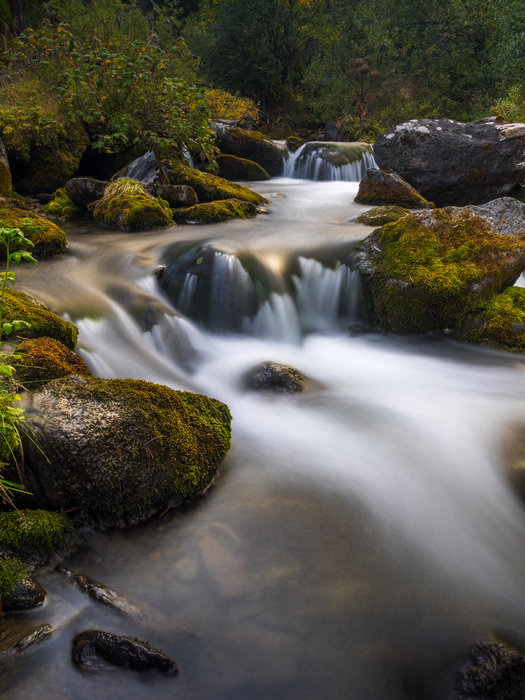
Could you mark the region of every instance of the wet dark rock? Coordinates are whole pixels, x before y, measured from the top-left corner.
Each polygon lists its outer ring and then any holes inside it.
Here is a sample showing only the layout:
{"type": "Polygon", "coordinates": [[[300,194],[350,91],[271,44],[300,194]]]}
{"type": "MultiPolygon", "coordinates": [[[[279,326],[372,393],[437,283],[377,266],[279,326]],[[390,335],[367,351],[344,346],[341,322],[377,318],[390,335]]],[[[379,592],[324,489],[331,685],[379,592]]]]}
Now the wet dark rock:
{"type": "Polygon", "coordinates": [[[264,168],[254,161],[244,158],[240,158],[230,154],[219,154],[216,160],[219,167],[219,176],[229,180],[254,181],[262,181],[269,180],[270,176],[264,168]]]}
{"type": "Polygon", "coordinates": [[[160,511],[196,497],[209,486],[230,445],[230,412],[224,404],[207,396],[178,391],[140,380],[104,379],[92,377],[71,377],[47,383],[41,390],[23,394],[21,404],[26,408],[28,437],[24,439],[26,485],[38,501],[58,511],[68,510],[77,519],[108,527],[121,527],[143,521],[160,511]]]}
{"type": "Polygon", "coordinates": [[[111,179],[112,181],[122,178],[127,178],[139,181],[143,184],[153,185],[162,184],[169,184],[166,176],[153,151],[148,151],[143,155],[129,163],[118,171],[111,179]]]}
{"type": "Polygon", "coordinates": [[[304,391],[307,383],[307,377],[299,371],[292,367],[269,361],[261,364],[254,369],[246,378],[247,386],[251,389],[257,391],[267,391],[281,393],[296,393],[304,391]]]}
{"type": "Polygon", "coordinates": [[[76,177],[67,181],[65,185],[65,189],[68,196],[75,204],[85,208],[91,203],[101,198],[108,183],[107,181],[99,180],[89,177],[76,177]]]}
{"type": "Polygon", "coordinates": [[[98,603],[105,605],[123,614],[136,618],[140,616],[141,612],[137,606],[124,596],[108,586],[93,579],[83,574],[65,569],[57,569],[68,578],[77,584],[80,590],[98,603]]]}
{"type": "Polygon", "coordinates": [[[48,638],[53,634],[54,628],[48,624],[39,624],[27,620],[24,616],[16,618],[14,617],[4,620],[0,630],[0,656],[16,653],[21,653],[48,638]]]}
{"type": "Polygon", "coordinates": [[[381,205],[392,205],[414,209],[423,209],[431,206],[430,202],[423,198],[415,188],[395,172],[387,172],[377,169],[368,169],[366,175],[360,182],[358,192],[354,200],[359,203],[381,205]]]}
{"type": "Polygon", "coordinates": [[[72,648],[72,655],[73,663],[79,668],[84,671],[96,672],[106,670],[109,664],[125,669],[144,672],[151,671],[158,671],[164,674],[174,675],[178,673],[178,668],[176,662],[161,651],[151,646],[146,642],[133,637],[122,636],[99,630],[89,630],[79,634],[73,639],[72,648]]]}
{"type": "Polygon", "coordinates": [[[501,120],[495,117],[471,123],[463,123],[445,119],[433,120],[429,119],[415,120],[401,124],[381,135],[374,144],[375,159],[380,168],[393,170],[411,183],[424,197],[440,206],[475,204],[482,203],[507,194],[525,178],[525,124],[506,124],[501,120]]]}
{"type": "Polygon", "coordinates": [[[399,333],[416,333],[461,328],[465,317],[514,284],[525,267],[525,204],[511,198],[501,198],[483,205],[460,208],[450,207],[409,214],[372,232],[362,243],[358,265],[369,320],[375,323],[383,330],[399,333]]]}
{"type": "Polygon", "coordinates": [[[490,641],[480,641],[469,647],[462,655],[456,675],[455,684],[455,700],[521,700],[525,695],[525,659],[517,652],[498,642],[490,641]]]}
{"type": "Polygon", "coordinates": [[[10,611],[14,611],[29,610],[41,606],[45,601],[46,595],[46,591],[37,581],[30,577],[26,577],[21,581],[17,582],[11,592],[3,595],[1,599],[2,608],[5,612],[10,611]]]}
{"type": "Polygon", "coordinates": [[[246,130],[221,123],[216,123],[211,125],[216,134],[217,144],[221,152],[253,161],[261,166],[272,176],[279,176],[283,169],[283,153],[280,147],[270,139],[259,132],[246,130]]]}

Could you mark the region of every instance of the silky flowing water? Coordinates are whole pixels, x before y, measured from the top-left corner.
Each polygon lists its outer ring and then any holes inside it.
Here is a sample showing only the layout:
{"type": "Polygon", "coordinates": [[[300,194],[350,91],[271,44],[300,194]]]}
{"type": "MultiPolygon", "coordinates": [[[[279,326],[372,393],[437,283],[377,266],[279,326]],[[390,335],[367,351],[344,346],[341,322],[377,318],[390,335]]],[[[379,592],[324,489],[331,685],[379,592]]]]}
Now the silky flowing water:
{"type": "MultiPolygon", "coordinates": [[[[301,181],[282,178],[256,186],[270,201],[267,214],[252,220],[204,226],[177,226],[161,232],[125,234],[103,231],[87,224],[69,225],[70,250],[66,256],[22,269],[16,283],[80,326],[80,352],[96,374],[108,377],[135,377],[208,394],[227,402],[233,415],[232,448],[213,486],[198,502],[124,531],[86,533],[84,545],[65,564],[120,591],[144,609],[140,620],[128,619],[90,600],[50,569],[40,577],[50,596],[44,608],[23,618],[53,624],[55,635],[4,667],[0,681],[1,696],[12,699],[181,698],[200,700],[294,699],[411,700],[452,698],[450,671],[459,648],[493,631],[525,649],[525,517],[522,504],[507,482],[502,447],[508,427],[525,422],[525,364],[521,357],[460,344],[444,338],[401,338],[355,333],[355,298],[341,308],[341,297],[359,294],[349,269],[322,263],[325,251],[350,249],[371,230],[352,222],[364,208],[353,203],[357,183],[301,181]],[[248,251],[279,279],[290,260],[295,260],[287,291],[275,292],[238,331],[210,330],[178,312],[158,288],[156,271],[172,245],[197,246],[212,242],[231,269],[233,256],[248,251]],[[75,670],[69,656],[74,634],[92,628],[139,636],[176,658],[181,668],[178,678],[166,678],[116,670],[95,676],[75,670]],[[314,380],[308,392],[296,395],[254,393],[246,389],[245,374],[266,359],[294,366],[314,380]]],[[[188,280],[185,300],[191,303],[192,286],[188,280]]],[[[209,300],[217,305],[217,288],[209,300]]]]}

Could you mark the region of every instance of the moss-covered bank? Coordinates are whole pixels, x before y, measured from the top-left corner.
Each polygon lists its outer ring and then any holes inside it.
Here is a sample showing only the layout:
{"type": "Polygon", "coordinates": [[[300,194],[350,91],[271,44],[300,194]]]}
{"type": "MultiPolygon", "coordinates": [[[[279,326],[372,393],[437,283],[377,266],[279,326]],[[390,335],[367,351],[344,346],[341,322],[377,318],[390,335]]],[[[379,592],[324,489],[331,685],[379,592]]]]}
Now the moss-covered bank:
{"type": "Polygon", "coordinates": [[[78,335],[78,330],[72,323],[65,321],[50,311],[46,307],[32,296],[17,290],[6,289],[3,311],[3,320],[11,322],[18,319],[26,320],[31,326],[16,331],[16,335],[26,338],[48,337],[56,339],[72,350],[75,347],[78,335]]]}
{"type": "Polygon", "coordinates": [[[91,372],[83,359],[60,342],[52,338],[42,337],[25,340],[16,347],[16,351],[20,358],[16,363],[16,378],[26,389],[35,389],[52,380],[72,375],[90,375],[91,372]]]}
{"type": "Polygon", "coordinates": [[[19,228],[34,245],[30,250],[35,257],[59,254],[67,248],[67,238],[65,232],[54,223],[40,216],[31,210],[17,208],[9,205],[6,200],[0,199],[0,225],[9,228],[19,228]]]}

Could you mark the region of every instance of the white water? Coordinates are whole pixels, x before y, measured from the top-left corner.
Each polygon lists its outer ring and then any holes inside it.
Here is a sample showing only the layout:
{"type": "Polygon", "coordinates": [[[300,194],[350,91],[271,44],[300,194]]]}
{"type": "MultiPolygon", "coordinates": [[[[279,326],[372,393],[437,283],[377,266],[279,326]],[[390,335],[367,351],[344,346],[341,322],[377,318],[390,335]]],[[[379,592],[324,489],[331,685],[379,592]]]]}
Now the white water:
{"type": "Polygon", "coordinates": [[[288,153],[283,165],[283,177],[295,178],[318,181],[335,181],[358,182],[364,177],[368,168],[378,168],[372,153],[364,153],[359,160],[341,165],[336,167],[326,160],[319,157],[317,152],[308,153],[306,157],[303,152],[305,143],[295,151],[288,153]]]}
{"type": "MultiPolygon", "coordinates": [[[[367,700],[448,699],[445,670],[460,646],[494,629],[525,647],[525,517],[522,504],[506,481],[501,451],[506,428],[525,421],[525,364],[521,358],[456,344],[442,339],[401,339],[370,335],[350,338],[346,326],[357,315],[355,282],[348,267],[324,267],[312,252],[362,238],[369,230],[349,222],[364,208],[351,203],[357,186],[347,183],[313,183],[281,179],[260,186],[270,200],[270,214],[257,220],[139,235],[73,230],[73,256],[21,271],[18,283],[78,323],[81,353],[96,373],[105,376],[131,376],[207,393],[228,403],[233,416],[233,446],[220,479],[198,506],[181,516],[123,533],[89,536],[87,549],[71,565],[164,612],[165,628],[138,630],[91,604],[78,620],[78,597],[67,603],[75,609],[61,634],[33,657],[44,697],[177,697],[216,700],[312,698],[367,700]],[[298,258],[292,294],[274,293],[238,334],[214,334],[181,315],[193,292],[191,278],[176,311],[158,289],[153,271],[175,235],[233,250],[250,250],[279,274],[285,259],[298,258]],[[69,669],[68,645],[73,633],[88,625],[146,636],[180,659],[182,674],[174,685],[117,674],[98,684],[69,669]],[[246,391],[245,373],[266,359],[292,365],[314,379],[314,387],[305,395],[275,396],[246,391]],[[155,321],[144,330],[144,307],[155,321]],[[349,298],[341,321],[341,296],[349,298]],[[145,299],[138,316],[135,301],[145,299]]],[[[27,664],[9,682],[9,698],[24,699],[32,686],[27,664]]]]}

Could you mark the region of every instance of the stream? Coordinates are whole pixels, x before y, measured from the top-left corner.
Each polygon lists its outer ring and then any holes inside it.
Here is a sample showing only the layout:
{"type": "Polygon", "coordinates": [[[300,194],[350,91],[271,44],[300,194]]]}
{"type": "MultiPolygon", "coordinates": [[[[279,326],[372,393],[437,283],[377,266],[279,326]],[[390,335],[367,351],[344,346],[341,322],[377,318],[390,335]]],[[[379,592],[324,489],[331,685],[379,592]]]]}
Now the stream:
{"type": "Polygon", "coordinates": [[[178,698],[196,700],[412,700],[453,698],[450,672],[459,649],[493,631],[525,649],[525,517],[522,504],[506,480],[502,445],[510,427],[525,423],[525,363],[522,357],[458,343],[446,337],[404,338],[359,332],[358,286],[348,267],[333,262],[372,230],[354,221],[367,207],[353,203],[358,183],[278,178],[252,187],[269,199],[268,213],[254,219],[204,226],[190,225],[137,234],[104,231],[86,222],[65,224],[71,246],[67,255],[19,270],[16,284],[80,327],[79,351],[95,374],[106,377],[133,377],[208,394],[227,403],[232,413],[232,447],[213,486],[199,501],[128,530],[86,533],[84,544],[65,564],[106,584],[135,601],[145,611],[139,620],[128,619],[85,597],[50,568],[39,577],[48,592],[47,604],[30,617],[55,626],[55,634],[2,669],[0,696],[13,700],[178,698]],[[81,673],[71,664],[71,640],[78,632],[92,628],[139,636],[176,658],[181,671],[175,679],[116,670],[97,675],[81,673]],[[179,254],[211,245],[218,251],[207,325],[195,320],[195,280],[186,279],[176,305],[157,285],[157,270],[179,254]],[[312,378],[312,387],[303,394],[289,395],[249,391],[244,378],[255,366],[269,360],[293,366],[312,378]],[[253,279],[235,271],[244,255],[258,262],[274,285],[251,317],[232,321],[229,313],[253,279]]]}

